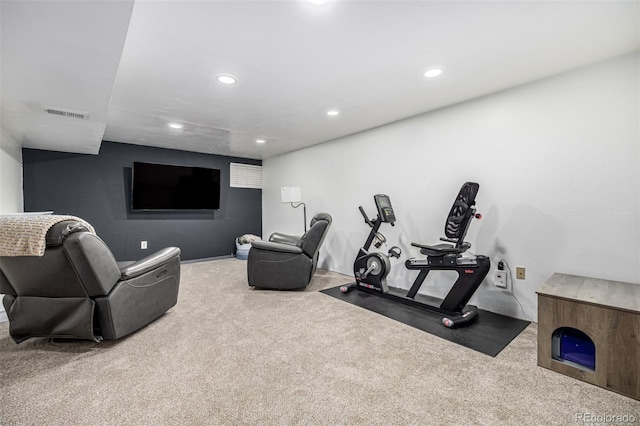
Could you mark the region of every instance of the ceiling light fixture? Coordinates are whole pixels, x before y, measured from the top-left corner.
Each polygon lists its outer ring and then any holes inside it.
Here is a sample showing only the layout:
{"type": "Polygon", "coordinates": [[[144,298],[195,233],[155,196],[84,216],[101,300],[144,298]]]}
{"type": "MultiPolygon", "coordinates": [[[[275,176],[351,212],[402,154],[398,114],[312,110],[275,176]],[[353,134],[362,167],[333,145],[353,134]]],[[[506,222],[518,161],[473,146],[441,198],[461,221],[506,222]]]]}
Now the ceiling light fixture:
{"type": "Polygon", "coordinates": [[[183,124],[177,123],[169,123],[168,126],[174,129],[181,129],[183,128],[183,124]]]}
{"type": "Polygon", "coordinates": [[[256,143],[261,144],[263,144],[267,141],[263,139],[256,139],[256,143]]]}
{"type": "Polygon", "coordinates": [[[424,74],[425,77],[429,78],[433,78],[438,76],[442,74],[443,70],[440,68],[430,68],[432,69],[428,69],[424,74]]]}
{"type": "Polygon", "coordinates": [[[222,74],[224,75],[218,75],[216,78],[219,83],[227,85],[232,85],[237,83],[237,79],[233,76],[226,74],[222,74]]]}
{"type": "Polygon", "coordinates": [[[338,116],[340,113],[340,111],[336,110],[329,110],[326,112],[327,116],[338,116]]]}
{"type": "Polygon", "coordinates": [[[305,2],[314,5],[319,6],[324,5],[329,2],[327,1],[329,0],[305,0],[305,2]]]}

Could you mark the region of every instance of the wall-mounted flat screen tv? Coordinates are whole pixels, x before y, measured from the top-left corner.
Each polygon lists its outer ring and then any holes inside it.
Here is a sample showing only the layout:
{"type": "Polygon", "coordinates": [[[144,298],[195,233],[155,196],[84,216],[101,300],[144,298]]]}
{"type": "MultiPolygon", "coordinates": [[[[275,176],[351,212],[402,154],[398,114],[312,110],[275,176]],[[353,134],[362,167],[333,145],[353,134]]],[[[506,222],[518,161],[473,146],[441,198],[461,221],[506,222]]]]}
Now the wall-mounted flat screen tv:
{"type": "Polygon", "coordinates": [[[138,162],[134,162],[132,169],[132,183],[131,200],[132,210],[163,210],[167,211],[174,210],[214,210],[220,208],[220,170],[211,168],[196,167],[138,162]]]}

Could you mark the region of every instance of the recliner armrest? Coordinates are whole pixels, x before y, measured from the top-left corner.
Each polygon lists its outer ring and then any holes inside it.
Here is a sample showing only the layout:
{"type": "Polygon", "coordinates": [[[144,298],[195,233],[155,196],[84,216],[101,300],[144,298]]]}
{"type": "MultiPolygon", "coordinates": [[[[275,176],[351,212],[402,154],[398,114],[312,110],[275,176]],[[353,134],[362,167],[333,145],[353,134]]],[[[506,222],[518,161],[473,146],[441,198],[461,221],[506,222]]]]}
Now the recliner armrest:
{"type": "Polygon", "coordinates": [[[286,244],[295,245],[300,241],[301,235],[291,235],[279,233],[276,232],[271,235],[269,239],[270,242],[282,243],[286,244]]]}
{"type": "Polygon", "coordinates": [[[293,245],[284,243],[261,241],[252,241],[252,248],[254,248],[271,251],[278,252],[297,254],[304,253],[300,247],[293,245]]]}
{"type": "Polygon", "coordinates": [[[180,248],[174,247],[167,247],[133,263],[121,268],[121,279],[130,279],[139,276],[156,268],[160,267],[180,255],[181,251],[180,248]]]}

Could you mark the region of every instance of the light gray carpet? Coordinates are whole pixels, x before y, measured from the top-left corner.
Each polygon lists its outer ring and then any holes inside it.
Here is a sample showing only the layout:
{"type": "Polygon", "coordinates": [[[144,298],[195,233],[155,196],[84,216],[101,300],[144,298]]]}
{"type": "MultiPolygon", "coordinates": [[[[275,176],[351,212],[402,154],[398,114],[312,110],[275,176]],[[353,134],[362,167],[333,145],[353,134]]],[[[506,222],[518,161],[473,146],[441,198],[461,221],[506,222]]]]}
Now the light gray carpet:
{"type": "Polygon", "coordinates": [[[494,359],[317,292],[348,281],[350,277],[320,270],[304,292],[283,292],[252,290],[246,284],[246,262],[231,258],[183,265],[178,304],[163,317],[133,335],[116,342],[93,343],[31,339],[17,346],[8,336],[8,323],[0,324],[0,425],[100,425],[104,424],[151,425],[333,424],[418,425],[528,425],[575,424],[578,412],[596,415],[633,415],[640,422],[640,402],[536,366],[536,325],[531,325],[494,359]]]}

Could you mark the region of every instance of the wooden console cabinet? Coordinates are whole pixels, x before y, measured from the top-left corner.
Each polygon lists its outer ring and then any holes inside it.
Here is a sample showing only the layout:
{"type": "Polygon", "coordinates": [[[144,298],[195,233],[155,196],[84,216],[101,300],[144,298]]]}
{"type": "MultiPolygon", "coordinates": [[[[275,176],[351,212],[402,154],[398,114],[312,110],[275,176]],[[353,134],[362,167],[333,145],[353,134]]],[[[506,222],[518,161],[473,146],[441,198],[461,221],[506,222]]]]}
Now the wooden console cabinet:
{"type": "Polygon", "coordinates": [[[640,401],[640,285],[628,283],[603,280],[556,273],[538,290],[538,365],[630,397],[640,401]],[[582,369],[552,358],[552,338],[554,331],[562,327],[570,327],[581,331],[589,336],[595,345],[595,370],[582,369]]]}

